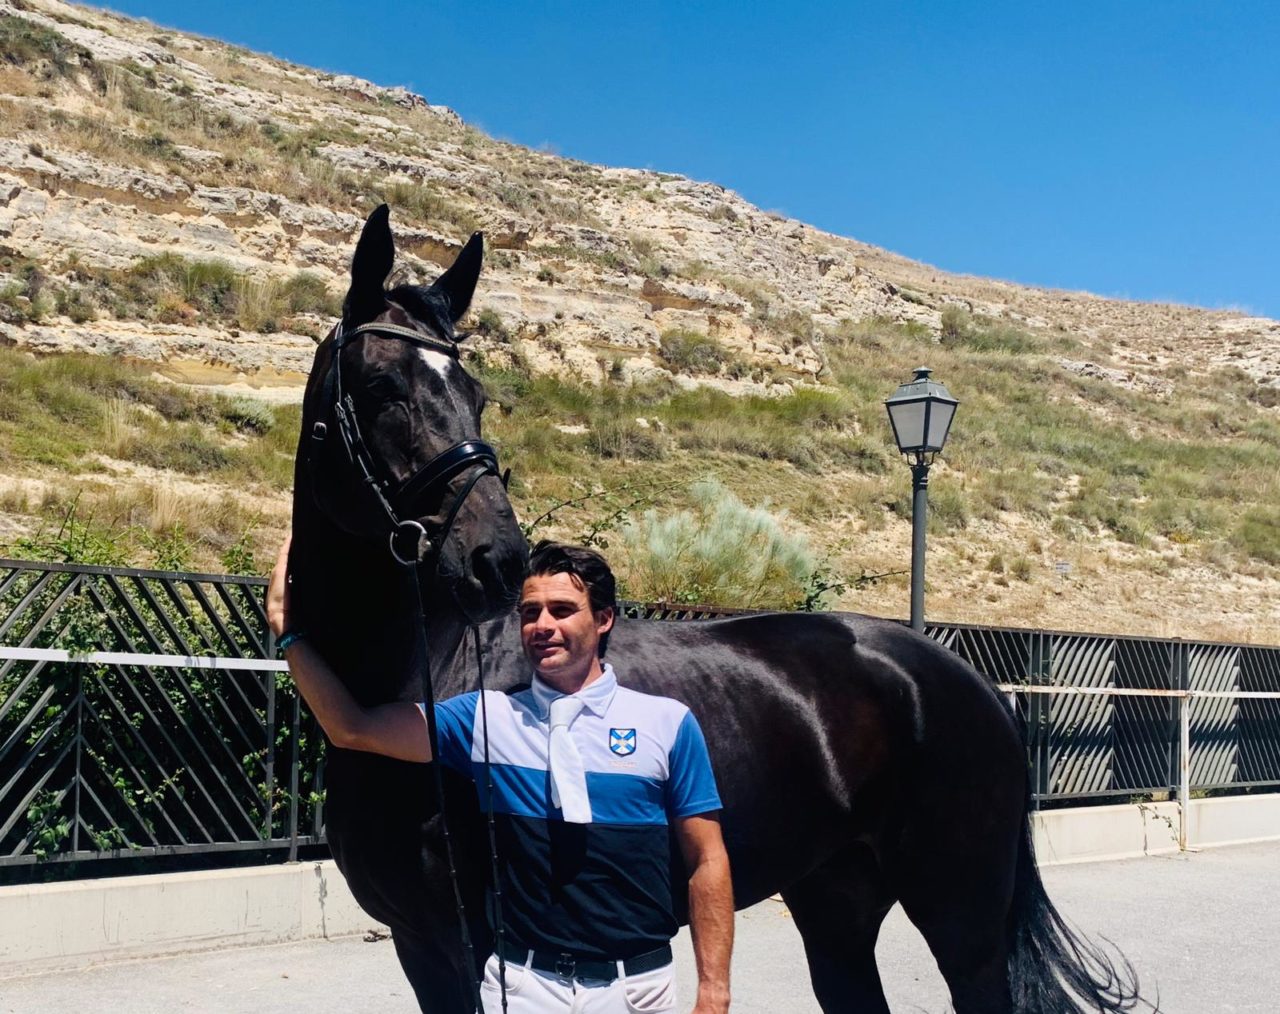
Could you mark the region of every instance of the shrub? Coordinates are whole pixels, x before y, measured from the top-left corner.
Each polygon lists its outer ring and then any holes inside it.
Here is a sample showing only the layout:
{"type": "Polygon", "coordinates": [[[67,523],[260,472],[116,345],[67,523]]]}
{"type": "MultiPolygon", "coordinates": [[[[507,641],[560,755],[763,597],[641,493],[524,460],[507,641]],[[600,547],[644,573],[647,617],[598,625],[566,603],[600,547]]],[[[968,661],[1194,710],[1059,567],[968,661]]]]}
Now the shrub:
{"type": "Polygon", "coordinates": [[[1015,326],[980,315],[974,315],[954,304],[949,304],[942,310],[940,341],[945,346],[961,347],[981,352],[995,352],[1017,354],[1038,350],[1038,343],[1029,333],[1015,326]]]}
{"type": "Polygon", "coordinates": [[[476,332],[499,341],[506,342],[510,341],[510,332],[497,312],[490,308],[484,308],[478,314],[476,324],[476,332]]]}
{"type": "Polygon", "coordinates": [[[43,65],[46,70],[45,77],[69,77],[81,70],[87,70],[97,84],[101,84],[102,72],[87,49],[72,42],[57,32],[28,20],[10,15],[2,15],[0,19],[0,60],[17,66],[28,67],[43,65]]]}
{"type": "Polygon", "coordinates": [[[1280,511],[1273,507],[1258,506],[1247,511],[1237,524],[1231,536],[1231,541],[1236,547],[1254,558],[1270,564],[1280,564],[1280,511]]]}
{"type": "Polygon", "coordinates": [[[337,316],[341,311],[341,298],[330,291],[324,279],[318,275],[307,272],[300,272],[283,284],[281,294],[290,313],[313,313],[325,316],[337,316]]]}
{"type": "Polygon", "coordinates": [[[659,347],[659,355],[674,371],[695,374],[718,374],[731,364],[735,363],[736,357],[718,341],[703,333],[680,329],[673,329],[661,333],[659,347]]]}
{"type": "Polygon", "coordinates": [[[663,515],[649,509],[640,521],[624,525],[621,531],[627,595],[648,600],[672,602],[703,602],[742,607],[791,607],[805,599],[818,564],[804,537],[785,531],[784,514],[746,506],[739,498],[716,481],[703,481],[692,486],[693,508],[663,515]]]}
{"type": "Polygon", "coordinates": [[[275,416],[268,404],[244,396],[220,400],[220,407],[223,418],[233,425],[236,429],[264,434],[271,430],[275,424],[275,416]]]}
{"type": "Polygon", "coordinates": [[[970,313],[956,304],[947,304],[941,314],[941,341],[945,344],[959,344],[965,341],[972,331],[973,322],[970,313]]]}

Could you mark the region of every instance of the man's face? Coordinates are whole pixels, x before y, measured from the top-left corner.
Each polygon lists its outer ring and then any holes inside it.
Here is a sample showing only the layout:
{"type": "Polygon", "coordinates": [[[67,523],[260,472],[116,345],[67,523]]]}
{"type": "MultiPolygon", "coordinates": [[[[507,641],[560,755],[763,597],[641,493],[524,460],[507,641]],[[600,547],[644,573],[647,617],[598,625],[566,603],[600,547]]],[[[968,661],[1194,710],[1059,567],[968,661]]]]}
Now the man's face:
{"type": "Polygon", "coordinates": [[[593,614],[586,589],[575,576],[565,573],[530,576],[524,583],[518,609],[520,619],[522,644],[526,657],[540,677],[563,692],[575,692],[590,677],[598,674],[601,668],[597,656],[599,640],[613,625],[612,609],[593,614]]]}

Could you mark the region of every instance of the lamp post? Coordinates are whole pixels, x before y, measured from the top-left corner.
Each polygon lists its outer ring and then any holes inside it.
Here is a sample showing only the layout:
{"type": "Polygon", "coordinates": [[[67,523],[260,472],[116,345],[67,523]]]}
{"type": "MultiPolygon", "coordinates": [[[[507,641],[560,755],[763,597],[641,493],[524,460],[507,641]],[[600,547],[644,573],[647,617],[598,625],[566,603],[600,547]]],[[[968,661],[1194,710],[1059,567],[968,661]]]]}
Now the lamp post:
{"type": "Polygon", "coordinates": [[[912,380],[900,386],[885,403],[898,448],[911,464],[913,483],[912,528],[911,603],[910,624],[913,629],[924,631],[924,570],[927,517],[927,489],[929,468],[935,456],[943,449],[958,403],[941,383],[930,379],[930,368],[921,367],[916,369],[912,380]]]}

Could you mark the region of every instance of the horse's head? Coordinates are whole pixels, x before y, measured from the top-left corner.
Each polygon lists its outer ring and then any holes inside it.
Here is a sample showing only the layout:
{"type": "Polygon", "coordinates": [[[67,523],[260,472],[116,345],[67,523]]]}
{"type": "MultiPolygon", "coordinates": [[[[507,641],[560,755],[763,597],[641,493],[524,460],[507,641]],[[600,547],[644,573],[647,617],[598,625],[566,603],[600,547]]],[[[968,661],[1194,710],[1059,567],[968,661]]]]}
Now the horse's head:
{"type": "Polygon", "coordinates": [[[403,285],[384,291],[395,253],[385,204],[367,220],[353,258],[351,286],[344,304],[342,322],[319,347],[305,396],[298,479],[309,486],[317,507],[343,532],[378,544],[370,552],[392,553],[403,562],[421,561],[425,592],[438,603],[446,594],[470,621],[490,619],[511,606],[518,592],[527,559],[527,546],[510,506],[494,453],[480,438],[480,417],[486,400],[483,388],[462,368],[453,327],[469,307],[482,262],[482,236],[475,233],[450,268],[430,286],[403,285]]]}

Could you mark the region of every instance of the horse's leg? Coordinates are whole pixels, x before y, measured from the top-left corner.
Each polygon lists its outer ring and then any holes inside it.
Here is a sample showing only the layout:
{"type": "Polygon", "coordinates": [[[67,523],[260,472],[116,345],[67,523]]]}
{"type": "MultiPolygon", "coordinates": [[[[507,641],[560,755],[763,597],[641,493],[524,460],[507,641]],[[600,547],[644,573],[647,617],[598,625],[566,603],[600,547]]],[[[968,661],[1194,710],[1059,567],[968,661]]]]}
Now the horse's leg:
{"type": "Polygon", "coordinates": [[[1012,813],[995,798],[977,800],[958,792],[958,797],[944,803],[939,796],[920,805],[902,836],[890,874],[906,914],[925,939],[950,990],[955,1014],[1009,1014],[1013,1009],[1008,977],[1009,929],[1021,821],[1026,820],[1020,809],[1012,813]]]}
{"type": "MultiPolygon", "coordinates": [[[[476,1004],[467,984],[475,973],[464,974],[456,918],[451,885],[442,864],[422,850],[420,829],[363,828],[358,832],[329,832],[333,855],[361,909],[391,928],[396,954],[422,1011],[434,1014],[471,1012],[476,1004]]],[[[469,920],[477,947],[487,948],[489,935],[486,927],[469,920]]],[[[483,903],[473,890],[466,890],[469,914],[482,913],[483,903]]],[[[486,948],[477,960],[482,963],[488,952],[486,948]]]]}
{"type": "Polygon", "coordinates": [[[890,1014],[875,961],[875,946],[881,924],[895,899],[869,846],[854,844],[781,893],[803,938],[815,996],[824,1011],[851,1014],[890,1014]]]}

